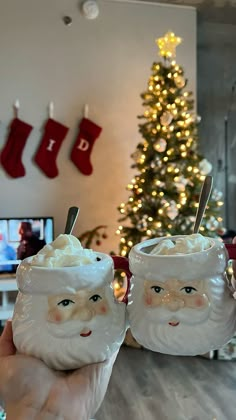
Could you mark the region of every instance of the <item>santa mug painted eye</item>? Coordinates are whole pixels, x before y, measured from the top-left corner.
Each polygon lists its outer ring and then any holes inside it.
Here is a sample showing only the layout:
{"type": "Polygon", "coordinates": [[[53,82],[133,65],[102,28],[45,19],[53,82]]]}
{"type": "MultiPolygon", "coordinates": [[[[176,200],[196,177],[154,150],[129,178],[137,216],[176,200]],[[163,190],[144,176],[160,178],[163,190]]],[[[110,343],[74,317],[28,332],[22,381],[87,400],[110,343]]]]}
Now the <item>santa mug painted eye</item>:
{"type": "Polygon", "coordinates": [[[96,252],[96,260],[88,264],[79,266],[53,267],[44,267],[32,266],[32,257],[28,258],[21,262],[17,270],[17,280],[19,291],[16,302],[13,319],[13,338],[15,346],[20,353],[33,356],[42,360],[50,367],[59,370],[74,369],[89,364],[103,361],[111,356],[122,345],[127,327],[126,316],[126,308],[127,296],[122,302],[115,300],[113,288],[114,269],[123,269],[129,277],[128,260],[122,257],[114,256],[113,258],[108,255],[96,252]]]}
{"type": "Polygon", "coordinates": [[[148,240],[134,246],[129,255],[129,263],[132,274],[129,301],[127,308],[131,331],[135,339],[143,346],[154,351],[174,355],[193,355],[202,354],[219,348],[231,339],[235,333],[236,327],[236,303],[230,290],[225,272],[229,256],[224,244],[218,240],[203,237],[198,235],[175,236],[148,240]]]}

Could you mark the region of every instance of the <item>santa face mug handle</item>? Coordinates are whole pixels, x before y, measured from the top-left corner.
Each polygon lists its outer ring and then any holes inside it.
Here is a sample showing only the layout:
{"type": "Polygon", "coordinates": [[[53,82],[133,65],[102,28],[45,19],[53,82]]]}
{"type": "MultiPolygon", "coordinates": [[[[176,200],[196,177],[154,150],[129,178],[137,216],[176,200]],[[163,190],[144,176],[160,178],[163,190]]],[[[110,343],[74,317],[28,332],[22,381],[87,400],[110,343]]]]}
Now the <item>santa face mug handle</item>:
{"type": "Polygon", "coordinates": [[[230,259],[236,260],[236,244],[225,244],[225,246],[227,250],[229,256],[229,260],[230,259]]]}
{"type": "Polygon", "coordinates": [[[126,257],[118,256],[112,256],[112,257],[114,264],[114,269],[121,270],[122,270],[125,272],[127,280],[126,281],[126,291],[121,301],[124,302],[127,306],[128,302],[128,296],[130,288],[130,282],[132,274],[131,273],[129,269],[129,262],[127,258],[126,257]]]}
{"type": "MultiPolygon", "coordinates": [[[[219,348],[231,339],[235,333],[236,327],[236,303],[228,286],[226,271],[228,260],[236,257],[236,245],[224,245],[221,241],[209,238],[210,248],[200,252],[178,255],[153,255],[148,252],[165,237],[143,241],[132,248],[129,255],[129,266],[132,273],[128,305],[127,309],[130,328],[133,336],[140,344],[153,351],[175,355],[194,355],[203,354],[219,348]]],[[[167,238],[175,240],[179,236],[167,238]]]]}
{"type": "Polygon", "coordinates": [[[16,301],[13,317],[13,338],[16,348],[20,353],[33,356],[42,360],[50,367],[59,370],[74,369],[92,363],[104,361],[117,351],[123,342],[127,327],[126,312],[127,292],[121,302],[115,298],[113,289],[114,275],[114,270],[122,270],[126,272],[128,284],[131,276],[128,265],[128,258],[116,256],[112,257],[103,253],[96,252],[97,261],[86,265],[66,267],[40,267],[30,265],[32,256],[22,261],[18,267],[16,276],[19,291],[16,301]]]}

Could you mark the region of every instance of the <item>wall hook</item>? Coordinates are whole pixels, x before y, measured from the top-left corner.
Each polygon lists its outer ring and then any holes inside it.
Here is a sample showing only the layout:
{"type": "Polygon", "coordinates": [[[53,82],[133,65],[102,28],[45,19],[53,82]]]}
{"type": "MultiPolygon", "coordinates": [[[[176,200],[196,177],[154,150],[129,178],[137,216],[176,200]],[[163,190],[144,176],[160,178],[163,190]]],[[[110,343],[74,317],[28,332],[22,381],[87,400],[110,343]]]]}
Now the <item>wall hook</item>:
{"type": "Polygon", "coordinates": [[[89,110],[89,105],[87,104],[85,104],[84,109],[84,118],[87,118],[88,120],[89,110]]]}
{"type": "Polygon", "coordinates": [[[18,118],[19,113],[20,103],[18,99],[17,98],[13,106],[14,112],[14,117],[17,118],[18,118]]]}
{"type": "Polygon", "coordinates": [[[49,110],[49,118],[53,119],[54,117],[54,103],[51,101],[49,104],[49,108],[48,106],[49,110]]]}

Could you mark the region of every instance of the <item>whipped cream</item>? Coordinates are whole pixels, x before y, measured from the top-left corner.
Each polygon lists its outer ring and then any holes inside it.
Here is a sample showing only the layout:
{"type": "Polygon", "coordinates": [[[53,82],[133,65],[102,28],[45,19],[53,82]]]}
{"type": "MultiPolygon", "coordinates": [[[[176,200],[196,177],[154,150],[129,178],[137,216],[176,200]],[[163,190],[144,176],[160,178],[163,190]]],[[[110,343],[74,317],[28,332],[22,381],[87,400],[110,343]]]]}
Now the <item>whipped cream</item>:
{"type": "Polygon", "coordinates": [[[174,239],[170,239],[168,238],[164,239],[155,246],[149,254],[156,255],[176,255],[189,254],[202,251],[207,249],[211,247],[211,243],[209,239],[205,237],[200,234],[194,234],[185,236],[174,239]]]}
{"type": "Polygon", "coordinates": [[[60,234],[53,242],[44,246],[36,255],[32,257],[31,264],[32,266],[51,267],[79,266],[94,263],[96,260],[96,254],[93,250],[89,249],[83,248],[79,240],[75,236],[71,235],[64,234],[60,234]]]}

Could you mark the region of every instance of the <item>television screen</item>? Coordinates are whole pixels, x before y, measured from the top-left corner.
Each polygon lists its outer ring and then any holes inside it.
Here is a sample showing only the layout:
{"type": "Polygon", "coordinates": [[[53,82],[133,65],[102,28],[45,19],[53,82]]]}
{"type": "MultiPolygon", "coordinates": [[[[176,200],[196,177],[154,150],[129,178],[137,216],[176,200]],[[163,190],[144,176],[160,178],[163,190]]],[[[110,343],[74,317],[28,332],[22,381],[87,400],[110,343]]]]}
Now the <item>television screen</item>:
{"type": "Polygon", "coordinates": [[[17,266],[21,260],[29,256],[35,255],[44,245],[53,241],[54,237],[54,221],[52,217],[33,217],[29,218],[0,218],[0,273],[15,273],[17,266]]]}

